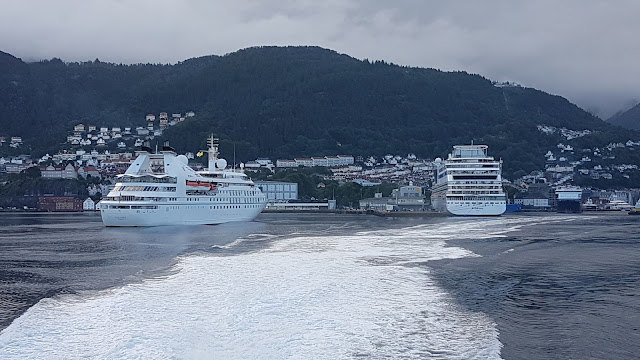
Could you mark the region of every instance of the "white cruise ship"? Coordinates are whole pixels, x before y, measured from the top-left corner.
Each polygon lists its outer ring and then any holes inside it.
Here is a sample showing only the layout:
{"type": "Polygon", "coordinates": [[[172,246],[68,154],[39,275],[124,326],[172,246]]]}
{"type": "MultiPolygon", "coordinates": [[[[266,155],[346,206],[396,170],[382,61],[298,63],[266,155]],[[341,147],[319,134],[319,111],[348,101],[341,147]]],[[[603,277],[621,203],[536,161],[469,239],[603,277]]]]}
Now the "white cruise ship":
{"type": "Polygon", "coordinates": [[[463,216],[494,216],[503,214],[506,209],[506,198],[502,186],[501,161],[487,155],[488,145],[454,145],[453,150],[446,160],[435,159],[436,183],[432,188],[431,201],[435,210],[463,216]]]}
{"type": "Polygon", "coordinates": [[[177,156],[172,148],[165,146],[161,153],[152,153],[148,147],[141,152],[124,174],[117,176],[117,182],[113,190],[101,202],[101,216],[105,226],[140,226],[217,224],[235,221],[251,221],[260,213],[266,204],[266,197],[243,172],[226,169],[227,164],[224,159],[218,159],[218,140],[211,137],[208,141],[208,171],[197,172],[187,165],[188,159],[183,155],[177,156]]]}

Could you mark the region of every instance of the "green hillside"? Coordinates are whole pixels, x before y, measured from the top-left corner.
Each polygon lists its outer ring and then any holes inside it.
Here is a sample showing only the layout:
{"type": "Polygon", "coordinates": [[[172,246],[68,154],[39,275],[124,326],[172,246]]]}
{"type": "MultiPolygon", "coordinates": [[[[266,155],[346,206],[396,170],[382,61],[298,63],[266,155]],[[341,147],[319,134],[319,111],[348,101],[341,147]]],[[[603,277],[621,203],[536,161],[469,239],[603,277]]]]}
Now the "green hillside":
{"type": "Polygon", "coordinates": [[[628,110],[616,114],[607,120],[609,122],[612,124],[630,129],[636,130],[640,130],[640,104],[637,105],[628,110]]]}
{"type": "Polygon", "coordinates": [[[237,158],[243,161],[260,156],[275,158],[337,154],[374,155],[414,153],[427,158],[445,155],[454,144],[474,142],[489,144],[491,154],[504,159],[506,172],[538,169],[544,166],[543,154],[564,139],[557,135],[545,135],[536,128],[541,124],[577,130],[591,129],[593,134],[571,141],[577,147],[599,146],[612,142],[640,139],[640,135],[605,123],[562,98],[533,89],[518,87],[496,87],[487,78],[463,72],[445,72],[433,69],[403,67],[379,61],[361,61],[333,51],[315,47],[259,47],[246,49],[227,55],[190,59],[175,65],[118,65],[99,62],[65,63],[57,59],[26,64],[8,54],[0,53],[0,136],[22,135],[37,153],[53,149],[65,140],[66,133],[77,123],[130,126],[143,125],[146,113],[195,111],[198,115],[169,129],[165,135],[179,151],[193,151],[204,147],[206,135],[212,132],[221,138],[223,152],[235,144],[237,158]]]}

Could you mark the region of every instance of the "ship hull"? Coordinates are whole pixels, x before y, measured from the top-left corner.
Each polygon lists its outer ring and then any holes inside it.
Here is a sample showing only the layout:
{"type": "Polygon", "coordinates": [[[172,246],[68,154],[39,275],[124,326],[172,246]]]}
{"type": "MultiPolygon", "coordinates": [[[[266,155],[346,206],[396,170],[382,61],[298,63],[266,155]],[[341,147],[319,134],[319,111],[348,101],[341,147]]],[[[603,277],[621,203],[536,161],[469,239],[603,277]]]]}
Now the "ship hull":
{"type": "Polygon", "coordinates": [[[582,206],[580,201],[578,200],[558,200],[557,205],[557,212],[564,213],[578,213],[582,212],[582,206]]]}
{"type": "Polygon", "coordinates": [[[250,221],[254,220],[264,207],[264,204],[251,204],[225,205],[214,206],[212,205],[158,205],[154,207],[142,208],[137,204],[116,203],[115,208],[108,203],[104,203],[110,208],[101,209],[102,220],[105,226],[112,227],[158,226],[169,225],[212,225],[230,222],[245,221],[250,221]]]}
{"type": "Polygon", "coordinates": [[[458,202],[458,204],[453,204],[451,203],[447,204],[447,211],[452,214],[458,216],[498,216],[503,214],[506,210],[506,204],[503,200],[502,202],[498,201],[493,203],[489,202],[458,202]]]}
{"type": "Polygon", "coordinates": [[[506,203],[504,200],[498,201],[448,201],[442,197],[434,197],[432,200],[432,206],[436,211],[445,212],[452,215],[461,216],[498,216],[503,214],[506,210],[506,203]]]}

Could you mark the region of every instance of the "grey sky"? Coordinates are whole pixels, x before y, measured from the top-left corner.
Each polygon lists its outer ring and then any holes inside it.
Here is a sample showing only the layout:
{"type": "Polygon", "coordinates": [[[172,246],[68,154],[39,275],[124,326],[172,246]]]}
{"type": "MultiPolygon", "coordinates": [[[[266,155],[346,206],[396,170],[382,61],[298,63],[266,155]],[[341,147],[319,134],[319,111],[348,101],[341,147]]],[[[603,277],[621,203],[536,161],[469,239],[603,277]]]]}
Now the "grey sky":
{"type": "Polygon", "coordinates": [[[0,49],[27,60],[57,57],[67,61],[83,61],[99,58],[103,61],[131,63],[144,62],[175,62],[197,56],[229,53],[245,47],[260,45],[318,45],[359,58],[382,59],[398,64],[478,73],[494,80],[509,80],[566,97],[583,107],[605,116],[640,99],[640,0],[601,1],[597,0],[530,1],[488,0],[429,1],[409,0],[384,1],[380,0],[225,0],[0,0],[0,49]]]}

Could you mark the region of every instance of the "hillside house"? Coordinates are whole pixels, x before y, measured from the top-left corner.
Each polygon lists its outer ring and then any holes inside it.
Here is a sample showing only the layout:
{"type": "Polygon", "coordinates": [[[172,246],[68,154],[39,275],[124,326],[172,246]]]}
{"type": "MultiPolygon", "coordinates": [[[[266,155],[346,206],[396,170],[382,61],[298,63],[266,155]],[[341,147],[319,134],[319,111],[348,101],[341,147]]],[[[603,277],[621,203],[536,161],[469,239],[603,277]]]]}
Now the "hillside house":
{"type": "Polygon", "coordinates": [[[280,160],[280,159],[276,161],[276,166],[279,168],[294,168],[298,166],[295,160],[280,160]]]}
{"type": "Polygon", "coordinates": [[[323,158],[317,157],[313,157],[311,158],[312,162],[312,165],[315,166],[319,166],[326,167],[328,166],[328,162],[326,157],[321,157],[323,158]]]}
{"type": "Polygon", "coordinates": [[[295,158],[296,166],[311,167],[313,166],[313,160],[310,158],[295,158]]]}

